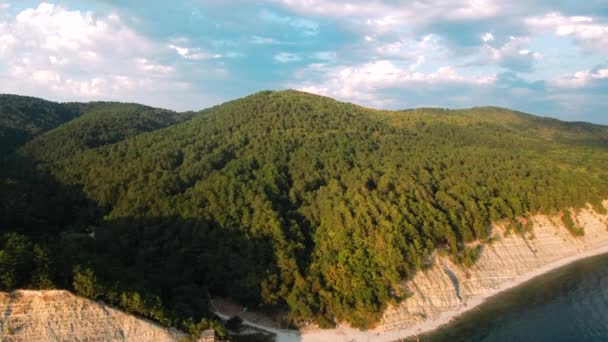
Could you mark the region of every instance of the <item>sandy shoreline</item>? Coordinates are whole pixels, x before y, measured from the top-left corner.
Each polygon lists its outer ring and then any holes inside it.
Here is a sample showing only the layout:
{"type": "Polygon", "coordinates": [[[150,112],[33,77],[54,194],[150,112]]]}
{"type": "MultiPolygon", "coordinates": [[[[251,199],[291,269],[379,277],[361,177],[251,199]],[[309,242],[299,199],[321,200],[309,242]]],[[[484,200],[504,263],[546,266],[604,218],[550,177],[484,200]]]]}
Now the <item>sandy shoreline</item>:
{"type": "MultiPolygon", "coordinates": [[[[302,341],[311,342],[340,341],[395,341],[413,337],[431,332],[449,323],[498,294],[523,284],[539,276],[580,260],[603,254],[608,254],[608,214],[599,214],[589,207],[573,213],[576,221],[585,231],[584,236],[574,237],[561,223],[560,218],[538,215],[532,217],[533,227],[531,234],[510,234],[500,223],[493,226],[493,243],[485,244],[479,258],[471,268],[465,268],[455,263],[447,256],[435,256],[434,265],[417,273],[404,284],[411,294],[407,299],[386,309],[378,326],[372,330],[362,331],[343,324],[331,329],[320,329],[315,326],[302,327],[300,331],[281,329],[276,318],[253,312],[245,312],[237,305],[223,305],[220,300],[213,311],[223,316],[239,315],[248,325],[274,333],[280,342],[302,341]]],[[[608,200],[602,203],[608,208],[608,200]]]]}
{"type": "MultiPolygon", "coordinates": [[[[363,331],[343,325],[333,329],[304,329],[299,331],[274,328],[266,325],[244,320],[244,324],[274,333],[277,337],[276,342],[285,342],[306,341],[310,342],[333,341],[394,341],[412,337],[433,331],[451,322],[467,312],[474,309],[491,297],[523,284],[539,276],[577,261],[591,257],[608,253],[608,244],[600,247],[583,251],[576,254],[564,257],[533,270],[504,283],[494,290],[487,293],[469,298],[458,309],[444,311],[437,317],[406,329],[385,332],[369,331],[363,331]]],[[[229,318],[225,313],[215,312],[223,318],[229,318]]]]}
{"type": "MultiPolygon", "coordinates": [[[[436,330],[458,318],[465,313],[476,308],[487,300],[503,292],[522,285],[535,278],[544,274],[568,265],[577,261],[604,254],[608,254],[608,245],[589,250],[570,256],[562,258],[523,275],[511,281],[506,282],[500,287],[494,291],[487,294],[474,297],[464,303],[462,307],[456,310],[445,311],[437,318],[433,320],[429,320],[418,326],[403,330],[374,336],[374,339],[368,339],[371,341],[393,341],[427,333],[436,330]]],[[[308,339],[304,338],[305,342],[308,339]]]]}

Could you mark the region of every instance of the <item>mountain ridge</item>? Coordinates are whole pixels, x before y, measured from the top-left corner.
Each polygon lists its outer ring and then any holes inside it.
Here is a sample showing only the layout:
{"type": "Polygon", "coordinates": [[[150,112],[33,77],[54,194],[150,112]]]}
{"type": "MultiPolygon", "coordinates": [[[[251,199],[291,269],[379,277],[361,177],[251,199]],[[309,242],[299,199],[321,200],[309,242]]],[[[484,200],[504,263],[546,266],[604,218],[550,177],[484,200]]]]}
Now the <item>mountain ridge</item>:
{"type": "MultiPolygon", "coordinates": [[[[487,229],[492,222],[506,220],[513,231],[526,233],[526,217],[540,213],[558,214],[568,208],[584,208],[589,202],[601,212],[601,201],[608,196],[608,129],[593,125],[587,130],[565,124],[544,126],[525,116],[512,127],[513,111],[490,109],[460,110],[446,116],[443,110],[416,110],[405,112],[375,110],[299,91],[264,91],[172,120],[178,113],[121,104],[108,113],[81,117],[38,136],[6,159],[7,166],[19,165],[12,158],[24,159],[36,180],[24,179],[17,170],[4,177],[2,194],[7,199],[5,225],[19,232],[36,231],[35,242],[46,241],[59,252],[58,270],[50,276],[68,289],[76,269],[94,275],[101,289],[94,295],[140,314],[177,325],[204,317],[209,296],[230,297],[246,305],[290,308],[289,320],[299,325],[314,322],[325,327],[345,321],[361,329],[375,325],[389,305],[408,297],[398,285],[424,267],[435,250],[445,250],[455,263],[471,267],[479,256],[478,242],[485,243],[491,238],[487,229]],[[54,184],[67,199],[59,201],[79,214],[76,221],[66,214],[60,224],[49,224],[59,235],[45,233],[45,217],[56,217],[42,205],[31,205],[29,198],[46,199],[47,184],[54,184]],[[127,130],[116,138],[103,136],[90,144],[83,121],[93,124],[94,133],[127,130]],[[135,291],[147,300],[141,306],[121,302],[117,293],[135,291]],[[24,208],[41,212],[39,225],[21,216],[24,208]],[[130,115],[129,106],[140,108],[145,115],[130,115]],[[488,111],[507,121],[483,119],[488,111]],[[195,302],[184,299],[202,293],[207,294],[195,302]],[[110,117],[112,125],[103,124],[110,117]]],[[[583,233],[564,212],[563,220],[571,225],[572,235],[583,233]]]]}

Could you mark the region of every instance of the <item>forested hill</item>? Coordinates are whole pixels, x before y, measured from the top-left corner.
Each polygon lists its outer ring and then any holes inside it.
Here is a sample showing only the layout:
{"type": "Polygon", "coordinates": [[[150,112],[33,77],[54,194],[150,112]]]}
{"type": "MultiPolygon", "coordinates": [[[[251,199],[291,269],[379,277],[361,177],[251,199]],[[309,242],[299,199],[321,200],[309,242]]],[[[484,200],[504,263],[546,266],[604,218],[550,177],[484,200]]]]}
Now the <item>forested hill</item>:
{"type": "MultiPolygon", "coordinates": [[[[29,155],[37,159],[54,160],[71,156],[75,153],[85,150],[115,143],[142,133],[152,131],[191,119],[193,113],[181,113],[134,104],[112,103],[91,103],[89,104],[78,104],[83,115],[33,140],[25,148],[29,155]]],[[[73,107],[77,104],[69,104],[73,107]]]]}
{"type": "Polygon", "coordinates": [[[535,116],[530,114],[497,107],[477,107],[469,109],[455,110],[435,108],[420,108],[402,111],[408,115],[398,115],[398,120],[407,122],[413,120],[425,120],[442,121],[454,124],[474,124],[487,123],[501,126],[518,131],[527,135],[540,137],[550,140],[568,143],[576,143],[586,145],[608,146],[608,127],[584,122],[565,122],[552,118],[535,116]]]}
{"type": "Polygon", "coordinates": [[[80,111],[75,108],[44,100],[25,96],[10,95],[0,94],[0,153],[8,152],[29,140],[35,136],[51,129],[80,115],[80,111]]]}
{"type": "MultiPolygon", "coordinates": [[[[558,121],[492,107],[461,110],[422,109],[406,111],[377,111],[298,91],[266,91],[182,117],[176,114],[134,105],[126,116],[107,107],[102,115],[84,115],[34,139],[12,156],[9,164],[23,169],[36,164],[36,174],[23,181],[21,171],[6,174],[2,186],[5,231],[16,231],[47,252],[49,263],[30,262],[7,287],[41,285],[30,280],[43,268],[54,285],[73,289],[84,295],[105,300],[142,315],[190,330],[208,325],[208,320],[193,326],[206,313],[208,296],[226,296],[245,304],[288,308],[295,323],[315,321],[325,327],[344,320],[358,327],[368,327],[378,321],[387,305],[406,296],[399,284],[427,264],[432,253],[439,249],[465,265],[473,264],[479,249],[466,246],[467,242],[488,240],[490,222],[505,221],[517,232],[526,230],[525,217],[537,213],[557,213],[566,208],[590,205],[602,211],[601,199],[608,198],[608,127],[558,121]],[[42,205],[47,196],[54,196],[52,213],[42,205]],[[37,220],[31,220],[32,206],[37,220]]],[[[585,233],[573,227],[573,234],[585,233]]]]}
{"type": "Polygon", "coordinates": [[[163,127],[189,119],[194,113],[180,113],[136,104],[112,102],[68,103],[60,103],[48,101],[32,97],[4,94],[0,94],[0,152],[7,153],[40,135],[46,132],[63,125],[61,129],[44,139],[56,139],[52,142],[41,142],[41,144],[47,144],[56,150],[80,146],[91,147],[116,142],[126,137],[163,127]],[[64,133],[69,130],[74,136],[64,133]],[[60,147],[56,144],[71,145],[60,147]],[[69,122],[77,118],[76,122],[69,122]]]}

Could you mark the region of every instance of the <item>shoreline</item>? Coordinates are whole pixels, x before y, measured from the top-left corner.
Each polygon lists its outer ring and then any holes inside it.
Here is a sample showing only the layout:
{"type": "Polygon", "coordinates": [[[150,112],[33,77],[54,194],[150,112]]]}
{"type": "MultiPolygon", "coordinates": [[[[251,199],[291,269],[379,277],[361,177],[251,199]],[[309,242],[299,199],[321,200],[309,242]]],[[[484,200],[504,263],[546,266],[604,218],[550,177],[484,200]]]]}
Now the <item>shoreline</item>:
{"type": "MultiPolygon", "coordinates": [[[[406,339],[433,332],[456,320],[466,313],[478,307],[491,298],[504,292],[525,284],[535,278],[578,261],[599,255],[608,254],[608,244],[595,248],[582,250],[578,253],[563,257],[519,276],[502,284],[497,288],[487,293],[471,297],[460,305],[457,309],[453,309],[442,312],[436,318],[423,321],[419,324],[405,329],[382,332],[378,332],[373,330],[363,331],[344,325],[331,329],[305,328],[299,331],[275,328],[243,319],[243,324],[251,326],[275,334],[277,342],[308,341],[308,342],[327,341],[397,341],[401,339],[406,339]]],[[[225,319],[229,318],[229,316],[216,310],[217,315],[225,319]]]]}
{"type": "Polygon", "coordinates": [[[584,250],[579,253],[562,258],[547,264],[527,273],[522,274],[521,276],[505,283],[495,290],[483,295],[479,295],[471,298],[463,304],[459,309],[444,311],[435,319],[426,321],[420,325],[411,328],[393,332],[381,334],[375,336],[384,341],[394,341],[400,339],[410,338],[432,332],[441,328],[459,318],[464,314],[477,308],[488,300],[502,293],[516,288],[529,282],[538,277],[576,262],[593,257],[608,254],[608,245],[604,245],[593,249],[584,250]],[[393,339],[385,340],[382,335],[394,335],[398,335],[393,339]]]}

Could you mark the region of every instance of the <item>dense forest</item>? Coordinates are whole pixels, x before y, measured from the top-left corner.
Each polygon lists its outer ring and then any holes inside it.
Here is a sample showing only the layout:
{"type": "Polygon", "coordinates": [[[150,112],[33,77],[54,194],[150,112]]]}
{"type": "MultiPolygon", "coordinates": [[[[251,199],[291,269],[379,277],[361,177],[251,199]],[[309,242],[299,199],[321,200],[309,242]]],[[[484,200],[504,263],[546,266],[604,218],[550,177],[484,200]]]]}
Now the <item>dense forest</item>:
{"type": "Polygon", "coordinates": [[[78,107],[67,104],[60,104],[35,98],[22,96],[0,94],[0,153],[7,153],[26,142],[32,138],[61,124],[69,121],[81,114],[78,107]]]}
{"type": "MultiPolygon", "coordinates": [[[[209,326],[222,330],[207,308],[209,297],[226,296],[248,306],[289,308],[292,323],[314,322],[326,328],[342,320],[362,328],[374,326],[388,304],[405,298],[399,283],[427,265],[433,252],[442,248],[458,262],[471,266],[478,252],[466,243],[488,240],[491,222],[510,221],[536,213],[557,213],[566,208],[590,205],[603,212],[602,199],[608,198],[608,127],[581,123],[570,123],[492,107],[461,110],[429,109],[379,111],[296,91],[265,91],[195,113],[177,113],[139,105],[110,103],[58,104],[25,98],[33,103],[0,123],[10,129],[28,132],[29,142],[16,141],[2,157],[1,192],[0,289],[63,287],[91,298],[100,298],[134,313],[193,332],[209,326]],[[69,120],[53,120],[53,127],[30,130],[27,118],[62,112],[74,113],[69,120]]],[[[1,113],[11,108],[11,96],[0,98],[1,113]]]]}

